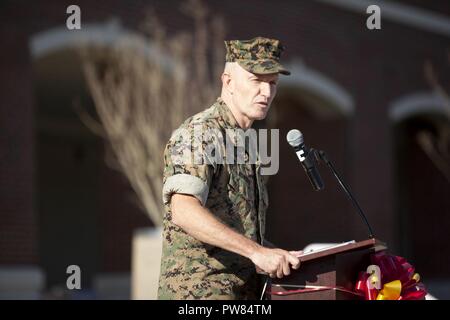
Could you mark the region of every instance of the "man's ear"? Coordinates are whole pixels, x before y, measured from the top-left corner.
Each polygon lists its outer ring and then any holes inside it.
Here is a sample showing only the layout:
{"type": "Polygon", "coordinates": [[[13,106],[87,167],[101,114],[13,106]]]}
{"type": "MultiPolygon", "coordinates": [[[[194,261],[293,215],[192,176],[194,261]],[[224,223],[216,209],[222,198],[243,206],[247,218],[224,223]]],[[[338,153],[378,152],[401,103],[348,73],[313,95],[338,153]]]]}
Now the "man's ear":
{"type": "Polygon", "coordinates": [[[233,87],[232,89],[233,80],[229,72],[223,72],[221,76],[221,78],[223,86],[226,90],[228,92],[231,94],[233,93],[233,87]]]}

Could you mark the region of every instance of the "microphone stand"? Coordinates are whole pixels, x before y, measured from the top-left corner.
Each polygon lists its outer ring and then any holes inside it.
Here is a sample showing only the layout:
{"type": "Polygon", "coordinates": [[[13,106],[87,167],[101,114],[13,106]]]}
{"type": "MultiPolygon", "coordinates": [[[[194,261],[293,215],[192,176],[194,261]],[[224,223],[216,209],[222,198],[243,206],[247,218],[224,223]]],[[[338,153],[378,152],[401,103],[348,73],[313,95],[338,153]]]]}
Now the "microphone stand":
{"type": "Polygon", "coordinates": [[[336,170],[324,151],[320,150],[319,151],[311,148],[310,151],[314,154],[316,159],[320,159],[326,163],[339,183],[339,184],[349,198],[355,208],[365,223],[369,232],[369,238],[374,238],[373,232],[371,227],[365,215],[357,201],[352,194],[350,190],[344,182],[336,170]]]}

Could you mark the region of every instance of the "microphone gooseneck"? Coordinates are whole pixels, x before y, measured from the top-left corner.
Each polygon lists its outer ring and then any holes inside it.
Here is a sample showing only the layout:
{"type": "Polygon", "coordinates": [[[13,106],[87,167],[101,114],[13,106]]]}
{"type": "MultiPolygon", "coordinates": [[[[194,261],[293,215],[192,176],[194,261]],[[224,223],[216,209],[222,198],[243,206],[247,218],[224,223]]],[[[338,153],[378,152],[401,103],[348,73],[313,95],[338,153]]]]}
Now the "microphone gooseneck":
{"type": "Polygon", "coordinates": [[[320,159],[325,162],[330,169],[337,180],[338,180],[339,184],[346,194],[350,199],[353,205],[363,220],[368,230],[369,234],[369,238],[374,238],[373,232],[367,218],[359,204],[352,194],[349,188],[344,182],[329,159],[324,151],[320,150],[318,152],[320,159]]]}

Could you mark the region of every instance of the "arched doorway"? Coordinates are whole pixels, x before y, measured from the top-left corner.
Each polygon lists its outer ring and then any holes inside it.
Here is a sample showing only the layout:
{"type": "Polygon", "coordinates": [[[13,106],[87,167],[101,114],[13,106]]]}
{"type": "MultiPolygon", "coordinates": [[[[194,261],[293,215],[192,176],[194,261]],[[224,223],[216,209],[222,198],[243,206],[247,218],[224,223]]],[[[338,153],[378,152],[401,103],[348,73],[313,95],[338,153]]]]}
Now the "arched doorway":
{"type": "Polygon", "coordinates": [[[138,227],[150,226],[151,222],[132,200],[133,193],[126,179],[119,173],[105,165],[105,158],[108,146],[102,139],[91,132],[81,121],[73,106],[75,101],[92,114],[96,113],[85,82],[78,53],[80,46],[102,48],[117,44],[132,45],[135,36],[114,23],[85,26],[81,32],[71,32],[64,28],[53,29],[35,35],[31,40],[35,86],[36,105],[35,122],[37,187],[35,198],[39,223],[39,259],[46,276],[46,293],[43,298],[130,298],[131,243],[133,230],[138,227]],[[81,268],[81,291],[66,291],[67,267],[74,264],[81,268]]]}
{"type": "Polygon", "coordinates": [[[444,100],[434,93],[426,92],[418,92],[398,99],[391,105],[390,114],[394,152],[395,177],[396,211],[398,218],[398,236],[401,246],[401,253],[409,259],[423,278],[424,283],[428,285],[430,292],[438,298],[450,298],[450,292],[450,248],[447,234],[450,227],[450,180],[443,170],[449,166],[447,158],[443,157],[440,150],[445,147],[449,153],[450,145],[443,146],[444,141],[443,135],[449,135],[450,127],[450,121],[444,100]]]}

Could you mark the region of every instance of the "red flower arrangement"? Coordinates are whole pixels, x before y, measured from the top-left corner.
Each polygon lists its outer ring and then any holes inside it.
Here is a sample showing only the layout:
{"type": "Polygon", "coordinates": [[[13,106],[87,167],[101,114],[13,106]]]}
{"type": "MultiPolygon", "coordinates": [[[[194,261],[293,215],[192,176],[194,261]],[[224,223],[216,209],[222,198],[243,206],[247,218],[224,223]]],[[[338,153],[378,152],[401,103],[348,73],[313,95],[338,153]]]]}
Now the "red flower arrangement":
{"type": "Polygon", "coordinates": [[[388,254],[384,251],[371,255],[371,264],[366,271],[360,272],[355,288],[356,292],[364,295],[366,300],[423,300],[427,292],[424,285],[420,281],[419,273],[415,273],[415,268],[407,262],[405,258],[388,254]]]}

